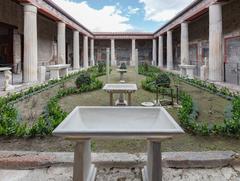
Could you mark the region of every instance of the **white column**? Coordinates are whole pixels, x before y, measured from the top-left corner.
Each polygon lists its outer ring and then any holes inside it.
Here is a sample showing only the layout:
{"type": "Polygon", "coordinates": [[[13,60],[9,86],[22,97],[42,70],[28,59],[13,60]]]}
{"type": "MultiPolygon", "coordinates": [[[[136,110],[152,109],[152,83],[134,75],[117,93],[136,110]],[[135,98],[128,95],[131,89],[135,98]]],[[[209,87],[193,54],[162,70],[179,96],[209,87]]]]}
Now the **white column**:
{"type": "Polygon", "coordinates": [[[66,27],[65,23],[61,22],[58,22],[58,33],[57,37],[58,45],[58,64],[66,64],[66,42],[65,38],[66,27]]]}
{"type": "Polygon", "coordinates": [[[183,22],[181,25],[181,63],[182,65],[186,64],[184,65],[188,65],[190,64],[189,59],[189,41],[188,28],[188,24],[187,22],[183,22]]]}
{"type": "Polygon", "coordinates": [[[38,51],[37,40],[37,9],[35,6],[28,4],[24,4],[24,82],[35,82],[39,79],[37,77],[38,71],[37,67],[38,67],[38,57],[37,49],[38,51]]]}
{"type": "Polygon", "coordinates": [[[172,31],[168,31],[167,34],[167,68],[168,70],[172,70],[173,68],[173,54],[172,39],[172,31]]]}
{"type": "Polygon", "coordinates": [[[74,49],[73,52],[74,56],[73,54],[73,68],[75,69],[79,69],[80,67],[79,51],[79,33],[78,31],[74,31],[73,38],[74,45],[73,43],[74,48],[72,49],[74,49]]]}
{"type": "Polygon", "coordinates": [[[163,67],[163,36],[159,36],[159,40],[158,53],[158,65],[159,67],[163,67]]]}
{"type": "Polygon", "coordinates": [[[153,39],[152,42],[152,65],[154,65],[155,67],[156,63],[156,39],[153,39]]]}
{"type": "Polygon", "coordinates": [[[88,36],[84,36],[83,41],[84,41],[83,44],[83,66],[84,68],[88,68],[89,64],[88,66],[88,36]]]}
{"type": "Polygon", "coordinates": [[[115,52],[115,40],[113,39],[111,39],[111,65],[115,65],[114,66],[116,65],[115,52]]]}
{"type": "Polygon", "coordinates": [[[223,67],[222,48],[222,39],[223,35],[222,30],[222,9],[221,4],[214,4],[209,7],[209,80],[214,81],[223,81],[223,67]]]}
{"type": "Polygon", "coordinates": [[[136,49],[135,51],[136,47],[136,40],[134,39],[132,39],[132,47],[131,60],[130,64],[131,66],[135,66],[136,62],[134,61],[136,60],[135,57],[135,53],[136,49]]]}
{"type": "Polygon", "coordinates": [[[91,39],[90,44],[90,56],[91,66],[94,66],[95,65],[94,54],[94,39],[91,39]]]}

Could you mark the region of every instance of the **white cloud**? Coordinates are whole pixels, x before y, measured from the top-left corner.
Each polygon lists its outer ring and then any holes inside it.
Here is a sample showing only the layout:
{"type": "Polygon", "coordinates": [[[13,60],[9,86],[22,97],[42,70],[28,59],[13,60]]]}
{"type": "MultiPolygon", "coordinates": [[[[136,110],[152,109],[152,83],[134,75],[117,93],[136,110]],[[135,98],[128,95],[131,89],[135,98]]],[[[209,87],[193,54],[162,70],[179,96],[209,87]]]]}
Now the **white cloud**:
{"type": "Polygon", "coordinates": [[[170,20],[172,18],[180,11],[192,2],[194,1],[192,0],[139,0],[139,2],[144,4],[145,15],[145,19],[147,20],[151,20],[157,22],[161,22],[170,20]]]}
{"type": "Polygon", "coordinates": [[[133,6],[128,6],[127,10],[128,8],[128,14],[132,14],[130,15],[135,14],[137,14],[140,10],[141,9],[136,7],[136,8],[131,7],[133,6]]]}
{"type": "Polygon", "coordinates": [[[82,2],[75,2],[71,0],[55,0],[53,1],[68,13],[74,18],[92,31],[123,31],[129,31],[133,29],[132,25],[129,24],[129,19],[128,17],[123,15],[121,11],[119,10],[117,5],[113,6],[105,6],[101,9],[95,9],[89,6],[87,2],[86,1],[82,2]]]}

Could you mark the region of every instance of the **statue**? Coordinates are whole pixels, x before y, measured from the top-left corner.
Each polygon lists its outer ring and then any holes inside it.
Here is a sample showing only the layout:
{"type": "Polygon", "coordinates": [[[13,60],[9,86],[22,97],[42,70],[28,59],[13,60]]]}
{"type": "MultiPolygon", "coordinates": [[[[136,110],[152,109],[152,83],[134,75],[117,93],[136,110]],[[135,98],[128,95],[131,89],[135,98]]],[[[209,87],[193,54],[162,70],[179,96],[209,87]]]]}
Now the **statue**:
{"type": "Polygon", "coordinates": [[[7,70],[8,71],[4,71],[5,78],[4,85],[4,90],[7,91],[15,89],[14,88],[14,86],[9,83],[12,78],[12,74],[11,71],[7,70]]]}

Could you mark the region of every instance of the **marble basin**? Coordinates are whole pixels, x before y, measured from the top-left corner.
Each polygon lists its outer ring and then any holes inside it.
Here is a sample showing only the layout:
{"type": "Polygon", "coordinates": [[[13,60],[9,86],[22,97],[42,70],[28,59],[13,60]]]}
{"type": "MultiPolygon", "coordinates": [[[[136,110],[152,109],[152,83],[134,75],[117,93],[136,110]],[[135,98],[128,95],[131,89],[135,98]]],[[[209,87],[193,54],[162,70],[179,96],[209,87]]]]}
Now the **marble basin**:
{"type": "Polygon", "coordinates": [[[124,137],[129,139],[134,138],[143,139],[167,135],[172,135],[184,133],[182,129],[175,121],[165,109],[161,107],[76,107],[66,118],[53,132],[54,135],[63,136],[67,137],[70,136],[93,138],[100,138],[104,137],[113,139],[114,138],[124,137]]]}
{"type": "Polygon", "coordinates": [[[47,68],[50,69],[58,69],[69,68],[70,66],[70,64],[58,64],[54,65],[48,65],[47,68]]]}

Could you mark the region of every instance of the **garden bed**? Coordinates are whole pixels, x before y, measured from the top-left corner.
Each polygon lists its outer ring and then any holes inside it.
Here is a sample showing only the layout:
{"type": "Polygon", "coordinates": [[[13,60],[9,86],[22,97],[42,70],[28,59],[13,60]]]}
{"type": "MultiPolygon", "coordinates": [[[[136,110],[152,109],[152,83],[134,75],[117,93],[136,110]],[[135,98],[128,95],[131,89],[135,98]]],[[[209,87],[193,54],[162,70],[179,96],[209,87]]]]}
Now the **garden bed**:
{"type": "MultiPolygon", "coordinates": [[[[187,134],[178,136],[173,139],[163,143],[163,151],[197,151],[220,150],[232,150],[240,153],[240,140],[238,139],[219,136],[200,136],[192,135],[187,133],[187,134]]],[[[180,84],[180,90],[184,90],[189,93],[198,104],[199,106],[199,120],[209,122],[217,122],[221,123],[224,117],[224,108],[231,102],[218,96],[182,82],[180,84]]],[[[27,138],[10,138],[2,137],[0,141],[1,150],[23,150],[46,151],[73,151],[73,143],[56,137],[48,136],[43,137],[27,138]]],[[[96,90],[79,94],[70,94],[59,99],[59,104],[64,112],[71,112],[74,107],[78,105],[91,106],[109,106],[109,95],[100,89],[101,90],[96,90]]],[[[92,146],[93,151],[100,152],[129,152],[133,153],[138,152],[146,152],[146,142],[139,140],[94,140],[92,146]]],[[[22,113],[31,109],[36,111],[44,107],[52,96],[56,95],[58,88],[55,87],[36,95],[37,102],[34,97],[28,98],[30,101],[25,100],[16,104],[20,109],[22,113]],[[31,101],[39,103],[39,105],[32,107],[31,101]]],[[[142,102],[152,101],[156,98],[155,94],[144,90],[140,87],[141,81],[145,79],[145,76],[139,75],[138,78],[138,84],[139,90],[133,94],[132,99],[133,105],[140,106],[142,102]]],[[[134,83],[136,79],[136,76],[133,69],[129,69],[127,74],[125,75],[126,81],[134,83]]],[[[170,108],[167,109],[178,122],[178,108],[170,108]]],[[[119,73],[113,71],[111,75],[111,82],[119,82],[119,73]]],[[[72,87],[74,82],[73,79],[64,84],[65,88],[72,87]]],[[[106,78],[107,77],[104,76],[97,78],[105,83],[106,78]]],[[[116,94],[115,99],[118,98],[116,94]]]]}

